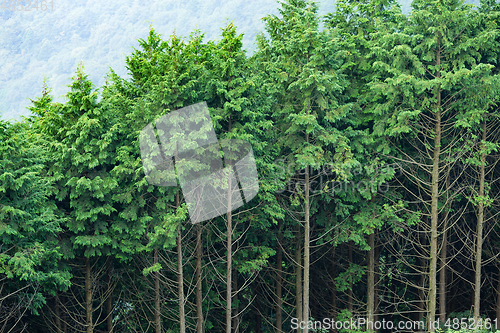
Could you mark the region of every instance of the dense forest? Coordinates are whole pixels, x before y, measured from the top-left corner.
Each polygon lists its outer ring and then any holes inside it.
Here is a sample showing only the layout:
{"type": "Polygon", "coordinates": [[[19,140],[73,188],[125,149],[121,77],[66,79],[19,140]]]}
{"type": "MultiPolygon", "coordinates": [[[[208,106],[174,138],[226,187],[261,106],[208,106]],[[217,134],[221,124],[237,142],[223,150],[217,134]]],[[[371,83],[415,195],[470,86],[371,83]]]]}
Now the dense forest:
{"type": "MultiPolygon", "coordinates": [[[[321,17],[315,1],[284,0],[276,13],[264,17],[265,31],[256,35],[257,50],[249,57],[243,48],[242,33],[229,22],[217,40],[206,40],[202,31],[196,29],[187,38],[174,34],[164,39],[153,27],[126,59],[127,79],[110,69],[105,84],[96,88],[81,63],[77,68],[64,103],[54,101],[51,87],[44,83],[41,96],[31,99],[30,115],[19,121],[0,121],[0,332],[198,332],[290,332],[495,331],[500,324],[500,226],[495,223],[500,213],[499,125],[500,73],[500,2],[483,0],[477,8],[460,0],[414,0],[411,13],[404,14],[396,0],[337,0],[334,12],[321,17]],[[192,223],[185,193],[177,186],[157,186],[147,180],[140,139],[140,131],[171,112],[205,101],[218,140],[243,140],[251,144],[258,174],[259,193],[243,206],[203,222],[192,223]]],[[[223,149],[216,153],[228,163],[231,153],[223,149]]],[[[176,171],[188,165],[175,158],[176,171]]]]}

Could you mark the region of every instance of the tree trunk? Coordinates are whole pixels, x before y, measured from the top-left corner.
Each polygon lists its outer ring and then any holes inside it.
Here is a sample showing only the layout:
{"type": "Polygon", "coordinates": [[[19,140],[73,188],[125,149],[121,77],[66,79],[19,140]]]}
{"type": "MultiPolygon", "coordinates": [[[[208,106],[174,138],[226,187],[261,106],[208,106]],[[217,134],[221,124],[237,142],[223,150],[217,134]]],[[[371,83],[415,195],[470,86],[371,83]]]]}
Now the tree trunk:
{"type": "MultiPolygon", "coordinates": [[[[347,306],[348,310],[351,314],[352,317],[353,315],[353,290],[352,277],[349,282],[348,296],[347,301],[347,306]]],[[[353,256],[352,241],[349,241],[348,246],[348,253],[349,267],[352,265],[353,261],[353,256]]]]}
{"type": "Polygon", "coordinates": [[[92,290],[91,269],[90,260],[87,256],[85,259],[85,272],[86,270],[85,279],[85,284],[86,306],[86,324],[87,328],[86,332],[89,333],[93,333],[93,329],[92,314],[93,310],[92,301],[92,290]]]}
{"type": "MultiPolygon", "coordinates": [[[[310,184],[309,175],[309,165],[305,169],[305,223],[304,246],[304,282],[303,295],[304,299],[303,304],[303,310],[304,314],[303,317],[306,322],[309,320],[309,292],[310,270],[310,207],[309,188],[310,184]]],[[[304,331],[304,333],[308,333],[308,328],[306,324],[304,331]]],[[[306,137],[306,142],[308,142],[308,134],[306,137]]]]}
{"type": "MultiPolygon", "coordinates": [[[[485,184],[485,164],[486,156],[484,150],[481,153],[481,159],[479,183],[479,195],[478,212],[476,234],[477,232],[476,245],[475,279],[474,292],[474,318],[477,322],[480,317],[480,300],[481,278],[482,256],[483,233],[484,215],[484,206],[485,184]]],[[[486,140],[486,122],[483,120],[482,129],[482,139],[484,143],[486,140]]],[[[484,149],[484,144],[481,144],[481,148],[484,149]]]]}
{"type": "MultiPolygon", "coordinates": [[[[446,318],[447,313],[446,308],[446,290],[447,284],[446,280],[447,270],[447,229],[449,210],[447,210],[444,218],[443,231],[443,240],[440,258],[441,265],[440,270],[439,300],[440,308],[440,321],[445,324],[446,318]]],[[[450,188],[450,167],[448,167],[447,175],[446,180],[446,189],[450,188]]]]}
{"type": "MultiPolygon", "coordinates": [[[[331,318],[335,319],[336,321],[337,311],[337,290],[335,281],[336,273],[336,261],[335,256],[336,252],[336,248],[334,245],[332,248],[332,260],[331,273],[332,283],[331,281],[332,289],[332,297],[331,314],[331,318]]],[[[333,327],[330,332],[336,332],[336,331],[335,327],[333,327]]]]}
{"type": "Polygon", "coordinates": [[[278,232],[277,267],[277,272],[276,295],[276,325],[278,333],[282,333],[282,260],[283,262],[282,253],[282,220],[278,220],[278,232]]]}
{"type": "MultiPolygon", "coordinates": [[[[183,266],[182,243],[182,229],[180,223],[177,229],[177,255],[178,283],[179,305],[180,333],[185,333],[186,331],[185,308],[185,304],[183,284],[184,279],[183,276],[183,266]]],[[[176,194],[176,207],[179,208],[179,191],[176,194]]]]}
{"type": "Polygon", "coordinates": [[[262,333],[262,317],[261,312],[260,312],[262,307],[261,304],[261,297],[259,289],[259,284],[256,280],[256,282],[254,290],[255,294],[255,312],[254,310],[255,318],[254,316],[255,324],[255,333],[262,333]]]}
{"type": "Polygon", "coordinates": [[[496,312],[497,326],[500,321],[500,267],[499,265],[499,270],[497,286],[497,297],[496,308],[496,312]]]}
{"type": "Polygon", "coordinates": [[[180,329],[180,333],[186,333],[185,316],[185,308],[184,306],[185,302],[184,298],[183,281],[184,280],[183,275],[183,271],[182,240],[182,230],[180,224],[177,229],[177,259],[178,263],[177,267],[178,271],[178,283],[179,305],[179,311],[180,329]]]}
{"type": "Polygon", "coordinates": [[[440,257],[441,264],[440,271],[439,295],[440,313],[440,321],[445,324],[446,320],[446,274],[447,268],[446,264],[447,256],[447,215],[444,222],[443,235],[443,242],[440,257]]]}
{"type": "MultiPolygon", "coordinates": [[[[436,120],[434,138],[434,148],[432,174],[431,195],[431,228],[430,251],[429,280],[428,311],[428,328],[429,332],[434,332],[434,327],[433,323],[435,319],[436,313],[437,276],[437,270],[438,250],[437,246],[439,209],[438,205],[439,193],[439,180],[440,172],[439,168],[440,164],[441,142],[441,95],[440,86],[437,89],[437,99],[436,120]]],[[[440,66],[440,38],[438,35],[437,46],[437,56],[436,65],[440,66]]],[[[435,76],[440,77],[440,73],[438,70],[435,76]]]]}
{"type": "MultiPolygon", "coordinates": [[[[373,233],[368,236],[368,244],[370,248],[368,255],[368,263],[367,272],[368,270],[367,279],[367,321],[370,323],[374,321],[375,305],[375,233],[373,233]]],[[[368,327],[370,330],[372,328],[368,327]]]]}
{"type": "Polygon", "coordinates": [[[237,296],[238,284],[238,279],[237,281],[238,276],[237,273],[238,273],[236,269],[233,269],[232,288],[232,289],[235,293],[234,300],[236,302],[232,302],[236,305],[233,311],[234,311],[233,318],[233,325],[232,323],[234,333],[238,333],[239,331],[239,321],[238,312],[239,310],[237,305],[238,300],[237,296]]]}
{"type": "MultiPolygon", "coordinates": [[[[418,321],[421,322],[424,320],[425,310],[425,284],[426,284],[424,271],[427,264],[425,258],[421,257],[419,257],[420,265],[420,279],[419,284],[420,288],[418,290],[419,301],[418,306],[418,321]]],[[[423,246],[425,246],[425,240],[424,238],[422,245],[423,246]]]]}
{"type": "Polygon", "coordinates": [[[63,333],[67,333],[67,316],[66,311],[67,313],[65,306],[65,299],[64,295],[61,295],[60,303],[63,305],[62,320],[62,331],[63,333]]]}
{"type": "MultiPolygon", "coordinates": [[[[296,316],[299,323],[303,321],[303,313],[302,308],[303,301],[302,286],[302,262],[301,239],[300,225],[299,227],[297,238],[296,251],[295,255],[296,265],[296,270],[295,274],[296,278],[295,280],[296,284],[296,316]]],[[[299,327],[298,332],[301,331],[299,327]]]]}
{"type": "Polygon", "coordinates": [[[202,265],[201,261],[202,257],[202,245],[201,241],[202,237],[202,232],[201,225],[197,223],[197,239],[196,262],[196,280],[197,278],[196,287],[196,296],[197,318],[197,333],[203,333],[203,323],[202,294],[202,290],[201,269],[202,265]]]}
{"type": "Polygon", "coordinates": [[[108,282],[108,296],[106,300],[107,325],[107,329],[109,333],[113,332],[113,324],[112,320],[113,318],[112,314],[113,310],[112,304],[112,300],[111,279],[112,281],[111,272],[111,267],[112,259],[108,258],[107,270],[108,282]]]}
{"type": "Polygon", "coordinates": [[[59,295],[57,291],[56,294],[54,301],[55,301],[54,308],[55,306],[55,314],[56,318],[55,319],[56,331],[57,333],[61,333],[62,332],[61,327],[60,307],[59,295]]]}
{"type": "MultiPolygon", "coordinates": [[[[155,332],[157,333],[161,333],[162,328],[161,327],[161,317],[160,312],[161,314],[160,303],[160,289],[159,272],[155,272],[154,279],[154,288],[155,294],[154,299],[155,305],[154,309],[155,327],[155,332]]],[[[154,251],[154,264],[156,265],[158,262],[158,251],[156,248],[154,251]]]]}
{"type": "MultiPolygon", "coordinates": [[[[380,250],[378,246],[377,245],[377,234],[375,234],[374,239],[375,256],[374,265],[374,321],[378,321],[379,319],[378,310],[380,303],[380,301],[378,289],[379,281],[379,264],[380,250]]],[[[374,328],[374,331],[378,332],[378,330],[374,328]]]]}
{"type": "MultiPolygon", "coordinates": [[[[226,289],[226,333],[231,333],[232,313],[232,250],[232,213],[230,209],[231,205],[231,198],[232,196],[231,193],[228,196],[228,202],[227,225],[227,245],[226,243],[227,254],[226,289]]],[[[231,179],[229,176],[228,185],[228,191],[231,191],[231,179]]]]}

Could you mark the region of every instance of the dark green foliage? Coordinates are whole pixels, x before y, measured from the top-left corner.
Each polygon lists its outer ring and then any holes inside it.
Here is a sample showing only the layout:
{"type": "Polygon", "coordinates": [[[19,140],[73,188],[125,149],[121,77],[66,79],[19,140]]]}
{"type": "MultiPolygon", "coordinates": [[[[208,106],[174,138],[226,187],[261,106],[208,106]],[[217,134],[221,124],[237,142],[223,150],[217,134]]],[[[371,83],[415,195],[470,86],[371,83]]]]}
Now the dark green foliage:
{"type": "Polygon", "coordinates": [[[25,312],[37,315],[40,309],[46,302],[46,298],[57,290],[65,290],[70,284],[70,273],[59,270],[58,263],[62,256],[57,237],[66,219],[58,214],[55,204],[49,197],[53,184],[47,176],[47,160],[46,151],[41,147],[39,136],[31,131],[25,123],[10,123],[1,121],[0,127],[0,279],[2,287],[0,293],[0,325],[7,327],[21,327],[27,323],[22,317],[25,312]]]}

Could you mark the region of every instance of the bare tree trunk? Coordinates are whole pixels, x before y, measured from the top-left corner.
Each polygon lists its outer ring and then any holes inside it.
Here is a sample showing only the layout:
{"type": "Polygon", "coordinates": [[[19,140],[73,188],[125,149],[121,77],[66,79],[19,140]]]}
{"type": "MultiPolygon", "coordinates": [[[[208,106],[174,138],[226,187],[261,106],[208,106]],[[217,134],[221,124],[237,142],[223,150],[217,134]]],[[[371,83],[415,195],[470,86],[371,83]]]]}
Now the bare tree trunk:
{"type": "MultiPolygon", "coordinates": [[[[233,283],[232,289],[235,293],[234,300],[235,302],[232,303],[237,304],[238,300],[237,297],[238,283],[237,279],[238,277],[237,273],[238,273],[236,269],[233,269],[233,274],[232,285],[233,283]]],[[[237,306],[236,306],[234,310],[233,319],[233,331],[234,333],[238,333],[239,331],[239,321],[238,312],[239,310],[237,306]]]]}
{"type": "Polygon", "coordinates": [[[197,226],[197,239],[196,262],[196,280],[197,278],[196,287],[196,296],[197,318],[197,333],[203,333],[203,323],[202,294],[202,290],[201,269],[202,265],[201,261],[202,257],[202,245],[201,241],[202,235],[202,229],[199,223],[197,226]]]}
{"type": "Polygon", "coordinates": [[[440,321],[445,324],[446,320],[446,313],[447,315],[446,308],[446,274],[447,268],[446,264],[447,256],[447,215],[444,222],[443,235],[443,241],[441,253],[440,258],[441,263],[440,272],[439,295],[440,315],[440,321]]]}
{"type": "Polygon", "coordinates": [[[277,274],[276,295],[276,325],[278,333],[282,333],[282,260],[283,262],[282,253],[282,220],[278,220],[278,247],[277,252],[278,250],[277,257],[277,274]]]}
{"type": "MultiPolygon", "coordinates": [[[[297,238],[296,251],[295,255],[296,265],[296,270],[295,274],[296,278],[295,283],[296,281],[296,316],[299,323],[303,321],[303,314],[302,307],[303,303],[302,284],[302,259],[301,242],[300,237],[301,239],[301,230],[299,225],[299,228],[297,238]]],[[[297,331],[300,332],[300,327],[297,331]]]]}
{"type": "MultiPolygon", "coordinates": [[[[227,225],[227,245],[226,243],[227,254],[226,289],[226,333],[231,333],[232,313],[232,213],[230,209],[231,205],[231,192],[228,196],[228,202],[227,225]]],[[[231,178],[229,178],[228,185],[228,191],[231,191],[231,178]]]]}
{"type": "MultiPolygon", "coordinates": [[[[159,272],[155,272],[154,279],[154,288],[155,294],[154,298],[155,306],[154,310],[155,326],[155,332],[157,333],[161,333],[162,330],[161,325],[161,317],[160,312],[161,314],[160,303],[160,289],[159,272]]],[[[154,264],[156,265],[158,262],[158,251],[156,248],[154,251],[154,264]]]]}
{"type": "Polygon", "coordinates": [[[65,300],[64,295],[61,295],[60,303],[63,305],[62,320],[62,331],[63,333],[67,333],[67,317],[65,305],[65,300]]]}
{"type": "MultiPolygon", "coordinates": [[[[347,303],[348,311],[353,315],[353,289],[352,279],[350,279],[349,283],[348,296],[347,303]]],[[[349,241],[348,246],[348,253],[349,267],[353,262],[353,256],[352,241],[349,241]]]]}
{"type": "MultiPolygon", "coordinates": [[[[474,318],[477,322],[480,317],[480,300],[481,278],[482,256],[483,233],[484,215],[484,205],[485,183],[485,168],[486,156],[483,150],[481,153],[481,159],[479,183],[479,196],[477,224],[476,233],[477,233],[476,244],[475,280],[474,291],[474,318]]],[[[483,120],[482,129],[482,138],[483,142],[486,142],[486,122],[483,120]]],[[[484,144],[480,145],[484,149],[484,144]]]]}
{"type": "MultiPolygon", "coordinates": [[[[310,185],[309,174],[309,168],[310,167],[306,166],[305,171],[305,223],[304,246],[304,282],[303,295],[304,299],[303,304],[303,310],[304,314],[303,317],[306,322],[309,320],[309,293],[310,271],[310,209],[309,204],[310,206],[309,189],[310,185]]],[[[304,331],[304,333],[308,333],[308,328],[306,324],[304,331]]],[[[308,142],[308,135],[306,135],[306,142],[308,142]]]]}
{"type": "Polygon", "coordinates": [[[113,324],[112,320],[113,318],[112,313],[113,309],[112,304],[112,298],[111,281],[112,277],[111,276],[111,265],[112,261],[111,257],[109,258],[108,259],[107,269],[108,281],[108,296],[106,300],[107,325],[107,329],[109,333],[113,332],[113,324]]]}
{"type": "Polygon", "coordinates": [[[89,333],[93,333],[93,323],[92,314],[93,310],[92,301],[92,289],[91,270],[90,260],[87,256],[85,259],[85,272],[86,270],[85,279],[85,284],[86,306],[86,324],[87,328],[86,332],[89,333]]]}
{"type": "MultiPolygon", "coordinates": [[[[428,311],[428,328],[430,332],[434,332],[434,328],[433,323],[435,319],[436,313],[437,275],[438,248],[437,248],[439,208],[438,206],[439,192],[440,164],[441,142],[441,89],[438,85],[437,90],[437,97],[436,120],[434,138],[434,150],[432,172],[431,197],[431,228],[430,251],[429,280],[428,311]]],[[[436,65],[440,66],[440,36],[437,37],[436,65]]],[[[436,77],[440,78],[440,72],[437,70],[436,77]]]]}
{"type": "Polygon", "coordinates": [[[255,285],[254,289],[255,297],[255,312],[254,310],[255,316],[254,318],[255,322],[255,333],[262,333],[262,317],[261,312],[260,312],[262,307],[261,304],[261,299],[259,283],[257,282],[255,285]]]}
{"type": "Polygon", "coordinates": [[[55,319],[56,331],[57,333],[61,333],[62,332],[61,327],[60,305],[60,304],[58,291],[57,293],[56,291],[55,302],[55,306],[54,304],[55,310],[55,314],[56,318],[55,319]]]}
{"type": "MultiPolygon", "coordinates": [[[[177,257],[178,283],[179,305],[180,333],[186,333],[185,307],[184,291],[183,284],[184,280],[183,275],[183,266],[182,243],[182,229],[180,224],[177,229],[177,257]]],[[[177,190],[176,197],[176,207],[179,208],[179,193],[177,190]]]]}
{"type": "MultiPolygon", "coordinates": [[[[227,245],[226,243],[227,255],[226,288],[226,333],[231,333],[232,315],[232,213],[231,209],[232,205],[232,186],[231,177],[228,178],[228,183],[227,220],[227,245]]],[[[232,128],[232,120],[229,116],[228,132],[231,132],[232,128]]]]}
{"type": "Polygon", "coordinates": [[[498,279],[497,286],[497,294],[496,311],[496,315],[497,323],[500,322],[500,266],[499,269],[498,279]]]}
{"type": "MultiPolygon", "coordinates": [[[[447,231],[448,219],[449,211],[447,210],[443,220],[444,220],[443,229],[443,240],[440,258],[441,265],[440,270],[439,295],[440,315],[440,321],[444,324],[446,321],[446,317],[447,313],[446,308],[446,293],[447,283],[446,279],[447,267],[447,238],[448,236],[447,231]]],[[[446,188],[448,189],[450,186],[450,167],[448,167],[446,179],[446,188]]]]}
{"type": "MultiPolygon", "coordinates": [[[[378,246],[377,245],[377,234],[375,234],[374,241],[375,254],[374,267],[374,322],[379,320],[378,310],[380,302],[378,287],[379,283],[379,254],[380,250],[378,246]]],[[[378,332],[378,330],[374,328],[374,331],[378,332]]]]}
{"type": "MultiPolygon", "coordinates": [[[[331,273],[332,283],[331,281],[332,287],[332,298],[331,313],[331,317],[335,320],[336,320],[337,314],[337,290],[335,281],[336,273],[336,257],[335,259],[336,252],[336,248],[334,245],[332,248],[332,258],[331,273]]],[[[332,327],[330,332],[336,332],[336,331],[335,327],[332,327]]]]}
{"type": "MultiPolygon", "coordinates": [[[[427,265],[426,261],[423,257],[419,257],[420,267],[420,279],[419,283],[420,289],[418,289],[419,302],[418,309],[418,321],[421,322],[424,320],[425,310],[425,293],[424,289],[426,284],[424,270],[427,265]]],[[[422,246],[425,246],[425,237],[421,237],[423,238],[422,242],[422,246]]]]}
{"type": "Polygon", "coordinates": [[[367,272],[368,270],[367,279],[367,294],[368,292],[367,299],[367,322],[374,322],[375,304],[375,234],[373,233],[368,236],[368,244],[370,248],[368,255],[368,263],[367,272]]]}
{"type": "Polygon", "coordinates": [[[183,281],[184,280],[183,275],[183,266],[182,259],[183,261],[182,250],[182,230],[180,224],[177,229],[177,257],[178,263],[177,267],[178,271],[178,283],[179,305],[179,311],[180,329],[180,333],[186,333],[185,316],[185,308],[184,306],[185,302],[184,298],[183,281]]]}

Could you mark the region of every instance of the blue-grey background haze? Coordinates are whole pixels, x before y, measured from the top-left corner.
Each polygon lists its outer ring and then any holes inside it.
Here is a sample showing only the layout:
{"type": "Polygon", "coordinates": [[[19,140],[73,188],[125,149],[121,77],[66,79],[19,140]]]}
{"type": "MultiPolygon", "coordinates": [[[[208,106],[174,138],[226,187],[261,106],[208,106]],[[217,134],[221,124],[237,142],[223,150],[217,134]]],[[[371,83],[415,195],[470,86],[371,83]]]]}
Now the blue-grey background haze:
{"type": "MultiPolygon", "coordinates": [[[[249,55],[255,50],[255,35],[264,29],[264,24],[261,18],[269,14],[277,14],[278,3],[274,0],[191,0],[187,1],[171,0],[131,0],[113,1],[91,0],[53,0],[54,11],[35,11],[25,12],[0,10],[0,118],[5,119],[19,119],[21,115],[28,115],[29,98],[41,97],[42,83],[45,76],[55,101],[64,102],[68,87],[79,61],[83,61],[86,73],[97,87],[104,85],[106,75],[110,66],[119,76],[128,77],[124,58],[139,46],[138,38],[147,39],[150,21],[158,33],[166,39],[175,31],[177,35],[186,36],[196,28],[205,33],[205,39],[219,39],[221,29],[229,18],[237,27],[239,32],[244,34],[244,47],[249,55]]],[[[320,0],[320,14],[325,14],[334,10],[334,0],[320,0]]],[[[404,12],[409,12],[411,0],[399,0],[404,12]]],[[[478,0],[472,2],[477,4],[478,0]]]]}

